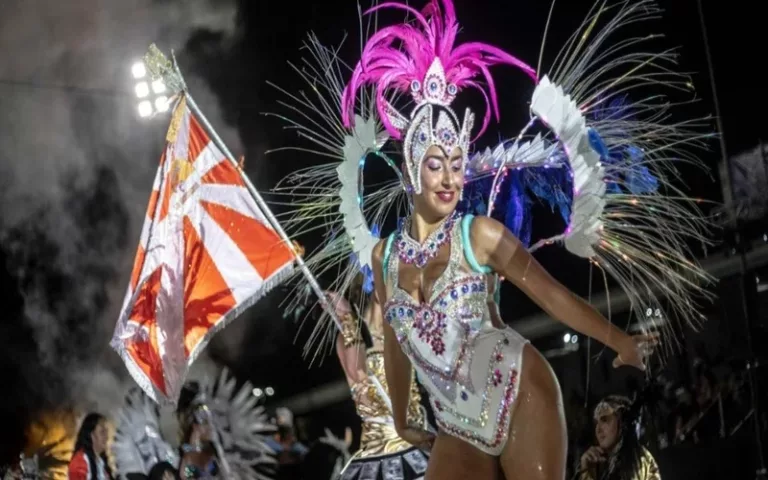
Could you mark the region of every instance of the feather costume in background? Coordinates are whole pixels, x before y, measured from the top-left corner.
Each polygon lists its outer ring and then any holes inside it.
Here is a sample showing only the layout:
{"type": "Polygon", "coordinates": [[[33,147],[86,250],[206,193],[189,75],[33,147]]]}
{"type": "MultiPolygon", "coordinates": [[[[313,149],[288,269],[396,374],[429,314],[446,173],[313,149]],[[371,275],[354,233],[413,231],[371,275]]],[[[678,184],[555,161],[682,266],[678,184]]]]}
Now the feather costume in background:
{"type": "Polygon", "coordinates": [[[202,383],[193,403],[193,408],[205,412],[204,420],[210,423],[215,435],[214,441],[227,463],[233,480],[269,480],[274,478],[277,461],[274,456],[275,452],[268,446],[267,439],[277,428],[270,423],[264,407],[258,405],[258,400],[253,394],[253,385],[246,381],[237,389],[237,379],[230,376],[227,369],[223,369],[216,381],[210,380],[202,383]]]}
{"type": "Polygon", "coordinates": [[[139,388],[135,388],[127,395],[125,404],[119,412],[116,424],[117,428],[112,449],[120,479],[125,479],[127,474],[139,474],[148,475],[153,466],[160,462],[167,462],[178,468],[179,463],[179,456],[177,450],[163,438],[160,426],[160,417],[157,404],[151,399],[139,388]]]}

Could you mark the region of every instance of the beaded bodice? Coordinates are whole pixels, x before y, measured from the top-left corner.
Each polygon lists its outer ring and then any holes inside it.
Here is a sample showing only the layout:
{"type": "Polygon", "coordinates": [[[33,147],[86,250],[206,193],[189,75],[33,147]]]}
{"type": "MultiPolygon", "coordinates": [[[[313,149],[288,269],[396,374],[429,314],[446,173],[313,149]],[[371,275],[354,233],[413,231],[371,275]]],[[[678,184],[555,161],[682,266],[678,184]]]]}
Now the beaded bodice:
{"type": "MultiPolygon", "coordinates": [[[[399,286],[398,268],[402,259],[398,251],[385,252],[384,271],[389,298],[383,306],[384,319],[391,325],[404,352],[409,358],[427,392],[440,430],[470,442],[491,455],[499,455],[507,438],[511,409],[517,394],[519,373],[525,339],[509,328],[495,328],[493,319],[498,312],[493,296],[495,284],[487,273],[482,273],[471,251],[468,232],[471,221],[469,217],[454,223],[449,237],[450,245],[449,258],[444,271],[434,283],[431,292],[425,292],[425,301],[418,301],[399,286]],[[464,258],[479,273],[469,273],[463,262],[464,258]]],[[[391,242],[395,249],[400,246],[391,242]]]]}
{"type": "Polygon", "coordinates": [[[453,227],[449,261],[444,271],[435,283],[427,302],[420,303],[398,286],[399,255],[392,254],[388,259],[387,272],[392,293],[384,308],[384,318],[393,328],[401,345],[418,368],[429,374],[435,386],[451,399],[457,394],[452,384],[457,382],[471,389],[471,385],[467,378],[467,364],[464,360],[470,339],[482,330],[492,327],[489,299],[488,277],[484,274],[472,274],[464,272],[462,265],[463,251],[459,233],[460,222],[456,222],[453,227]]]}

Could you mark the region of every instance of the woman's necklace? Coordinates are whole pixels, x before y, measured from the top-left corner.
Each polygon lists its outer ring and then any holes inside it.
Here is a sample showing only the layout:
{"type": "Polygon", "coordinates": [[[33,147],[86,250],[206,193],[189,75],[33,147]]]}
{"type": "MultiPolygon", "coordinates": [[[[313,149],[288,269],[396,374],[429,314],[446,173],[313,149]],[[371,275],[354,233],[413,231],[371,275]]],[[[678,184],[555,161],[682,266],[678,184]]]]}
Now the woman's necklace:
{"type": "Polygon", "coordinates": [[[414,265],[419,268],[423,268],[429,261],[437,255],[443,245],[450,241],[453,227],[459,215],[455,212],[443,219],[441,223],[425,240],[423,244],[420,244],[410,236],[411,217],[407,218],[398,234],[397,241],[397,248],[400,261],[405,263],[414,265]]]}

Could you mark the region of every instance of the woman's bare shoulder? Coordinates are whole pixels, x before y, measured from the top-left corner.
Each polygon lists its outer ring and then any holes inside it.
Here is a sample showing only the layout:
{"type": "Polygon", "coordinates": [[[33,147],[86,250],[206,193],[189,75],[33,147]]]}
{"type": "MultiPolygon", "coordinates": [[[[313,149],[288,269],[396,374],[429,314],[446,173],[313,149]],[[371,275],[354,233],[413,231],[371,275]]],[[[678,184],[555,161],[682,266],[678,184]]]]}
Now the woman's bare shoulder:
{"type": "Polygon", "coordinates": [[[488,216],[475,216],[469,230],[469,238],[472,247],[475,254],[481,262],[486,260],[488,255],[498,246],[506,234],[511,235],[502,223],[488,216]]]}

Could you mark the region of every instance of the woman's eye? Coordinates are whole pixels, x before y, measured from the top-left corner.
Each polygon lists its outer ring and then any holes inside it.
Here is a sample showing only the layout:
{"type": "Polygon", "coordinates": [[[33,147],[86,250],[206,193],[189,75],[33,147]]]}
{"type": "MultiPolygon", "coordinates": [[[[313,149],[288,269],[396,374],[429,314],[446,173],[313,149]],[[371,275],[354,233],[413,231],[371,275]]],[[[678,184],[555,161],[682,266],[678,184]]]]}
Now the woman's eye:
{"type": "Polygon", "coordinates": [[[440,170],[441,166],[442,166],[440,162],[427,161],[427,168],[432,171],[436,171],[440,170]]]}
{"type": "Polygon", "coordinates": [[[452,171],[457,172],[459,172],[461,169],[461,163],[459,162],[455,162],[451,164],[451,167],[452,171]]]}

